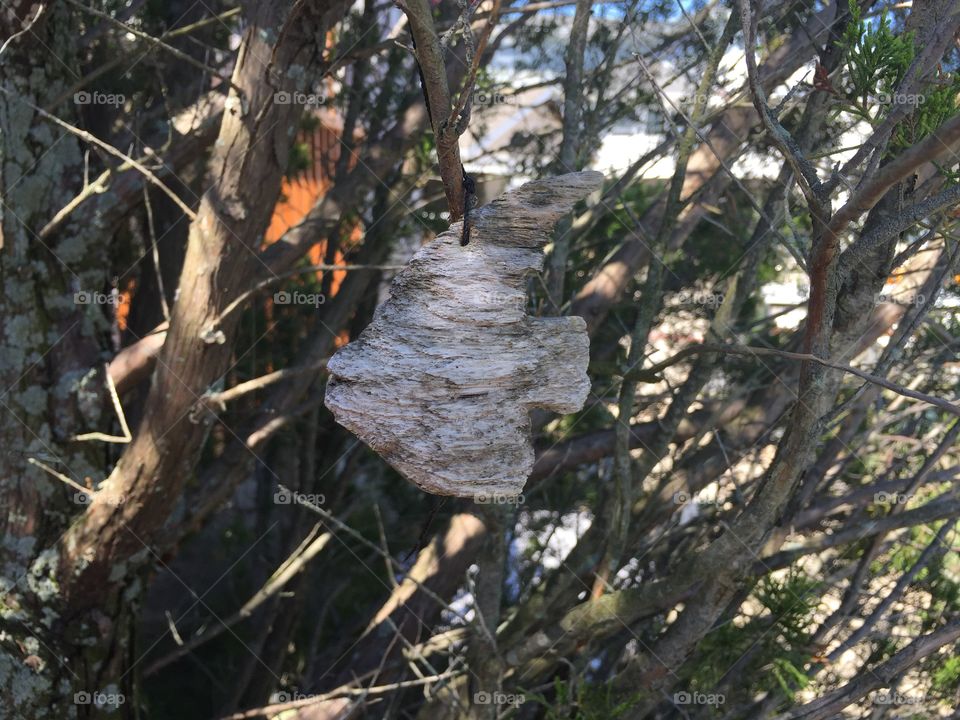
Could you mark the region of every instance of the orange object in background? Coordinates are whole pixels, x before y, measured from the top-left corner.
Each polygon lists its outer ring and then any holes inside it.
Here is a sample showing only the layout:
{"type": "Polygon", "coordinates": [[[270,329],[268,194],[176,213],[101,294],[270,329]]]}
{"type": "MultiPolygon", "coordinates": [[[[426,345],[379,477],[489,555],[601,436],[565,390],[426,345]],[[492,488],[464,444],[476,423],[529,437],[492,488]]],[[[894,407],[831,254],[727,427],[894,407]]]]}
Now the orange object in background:
{"type": "MultiPolygon", "coordinates": [[[[289,229],[301,221],[331,187],[331,177],[343,147],[340,138],[342,123],[334,112],[321,110],[313,115],[319,121],[316,128],[301,135],[299,141],[306,144],[309,157],[308,167],[295,178],[284,178],[281,188],[281,197],[276,206],[264,239],[264,247],[274,243],[289,229]]],[[[320,238],[310,249],[307,254],[311,264],[316,265],[323,263],[327,246],[327,238],[320,238]]],[[[335,295],[346,276],[346,271],[333,271],[329,295],[335,295]]],[[[361,234],[359,225],[350,232],[350,241],[359,241],[361,234]]],[[[333,264],[344,264],[344,255],[338,248],[333,259],[333,264]]],[[[349,168],[356,166],[356,158],[350,158],[349,168]]],[[[315,274],[319,280],[323,272],[319,271],[315,274]]]]}
{"type": "MultiPolygon", "coordinates": [[[[343,147],[340,138],[342,123],[334,111],[322,110],[312,113],[317,122],[317,127],[300,135],[299,142],[306,144],[309,157],[308,167],[295,177],[282,179],[281,193],[264,236],[262,247],[268,246],[280,239],[287,230],[300,222],[331,187],[331,178],[343,147]]],[[[136,291],[136,279],[130,278],[123,287],[118,288],[120,300],[116,312],[116,322],[120,331],[126,331],[131,302],[136,291]]],[[[306,254],[312,266],[324,263],[327,246],[327,238],[319,238],[306,254]]],[[[329,293],[329,297],[335,296],[346,276],[346,271],[333,271],[329,293]]],[[[356,225],[349,233],[349,245],[353,246],[361,240],[362,234],[360,226],[356,225]]],[[[344,253],[338,248],[333,259],[333,265],[345,264],[344,253]]],[[[348,341],[348,335],[344,332],[339,334],[336,342],[337,348],[348,341]]],[[[353,156],[347,166],[352,169],[357,163],[353,156]]],[[[318,281],[323,277],[323,271],[315,272],[318,281]]]]}
{"type": "MultiPolygon", "coordinates": [[[[300,222],[331,187],[331,178],[344,147],[340,140],[343,124],[333,111],[321,110],[313,114],[317,121],[317,127],[300,135],[299,142],[305,143],[309,158],[308,167],[294,178],[284,178],[281,188],[281,197],[276,206],[264,238],[264,247],[279,240],[286,231],[300,222]]],[[[306,254],[312,266],[322,264],[326,256],[328,238],[319,238],[306,254]]],[[[334,270],[327,299],[336,295],[346,277],[346,270],[334,270]]],[[[349,247],[359,243],[362,238],[361,226],[357,224],[349,232],[349,247]]],[[[349,341],[349,333],[344,329],[335,338],[334,344],[337,349],[349,341]]],[[[345,258],[343,251],[339,247],[334,254],[332,265],[344,264],[345,258]]],[[[351,157],[348,164],[349,170],[356,166],[356,157],[351,157]]],[[[316,271],[316,279],[321,280],[324,271],[316,271]]],[[[268,317],[272,316],[272,307],[268,304],[267,311],[268,317]]]]}
{"type": "Polygon", "coordinates": [[[117,287],[118,291],[119,302],[116,308],[115,316],[118,329],[122,332],[126,330],[133,296],[136,290],[136,278],[130,278],[122,289],[117,287]]]}

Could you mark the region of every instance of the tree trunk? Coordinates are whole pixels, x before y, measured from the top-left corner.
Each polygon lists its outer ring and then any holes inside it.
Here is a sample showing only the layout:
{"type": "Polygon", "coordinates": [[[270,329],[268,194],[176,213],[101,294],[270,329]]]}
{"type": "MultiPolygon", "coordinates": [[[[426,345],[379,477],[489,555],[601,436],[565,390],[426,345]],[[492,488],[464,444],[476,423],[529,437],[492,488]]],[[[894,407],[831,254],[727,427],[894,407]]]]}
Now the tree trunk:
{"type": "MultiPolygon", "coordinates": [[[[257,5],[248,18],[208,179],[209,185],[193,223],[170,328],[137,436],[117,461],[114,445],[70,440],[79,433],[110,430],[113,419],[97,348],[112,326],[116,295],[109,295],[107,250],[111,234],[106,212],[80,224],[72,214],[43,241],[37,232],[82,189],[84,159],[77,135],[43,119],[35,108],[45,107],[79,79],[81,26],[77,15],[60,8],[42,11],[33,25],[4,45],[0,122],[3,196],[0,317],[5,352],[0,368],[3,452],[0,456],[0,492],[8,510],[3,520],[0,680],[0,719],[97,717],[118,709],[132,716],[135,699],[131,631],[146,578],[164,550],[156,541],[194,467],[213,417],[195,413],[198,398],[228,370],[237,314],[222,316],[238,288],[245,288],[260,265],[255,254],[277,198],[303,105],[277,100],[278,94],[305,90],[320,57],[324,33],[343,2],[300,5],[274,1],[257,5]]],[[[20,19],[4,17],[3,40],[22,30],[36,12],[27,6],[20,19]]],[[[73,122],[78,110],[103,112],[68,100],[53,112],[73,122]]]]}

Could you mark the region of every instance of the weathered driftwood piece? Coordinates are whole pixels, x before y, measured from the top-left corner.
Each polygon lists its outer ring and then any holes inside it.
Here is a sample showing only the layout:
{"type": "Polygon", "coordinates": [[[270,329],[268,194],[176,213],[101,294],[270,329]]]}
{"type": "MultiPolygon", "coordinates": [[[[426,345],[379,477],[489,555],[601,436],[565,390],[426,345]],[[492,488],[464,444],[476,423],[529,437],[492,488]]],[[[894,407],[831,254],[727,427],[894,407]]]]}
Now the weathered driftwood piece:
{"type": "Polygon", "coordinates": [[[534,318],[526,314],[526,277],[543,266],[542,247],[556,222],[603,181],[600,172],[582,172],[531,182],[472,212],[470,243],[462,248],[459,222],[420,250],[392,282],[391,295],[359,338],[336,353],[328,363],[329,380],[325,402],[339,421],[424,491],[444,495],[471,496],[521,493],[534,462],[528,410],[539,407],[566,414],[581,409],[590,388],[587,373],[589,342],[584,321],[578,317],[534,318]]]}

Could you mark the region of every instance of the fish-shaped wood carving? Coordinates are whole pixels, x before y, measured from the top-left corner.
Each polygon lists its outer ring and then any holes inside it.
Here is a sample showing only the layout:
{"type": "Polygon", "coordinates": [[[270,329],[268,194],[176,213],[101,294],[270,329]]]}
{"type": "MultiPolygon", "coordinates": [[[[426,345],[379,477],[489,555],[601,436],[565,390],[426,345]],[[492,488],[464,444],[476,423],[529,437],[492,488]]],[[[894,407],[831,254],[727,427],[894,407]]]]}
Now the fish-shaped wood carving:
{"type": "Polygon", "coordinates": [[[460,221],[419,250],[393,281],[389,298],[376,311],[373,321],[355,340],[337,352],[328,363],[329,380],[324,401],[338,422],[364,441],[409,480],[429,493],[469,497],[515,496],[521,492],[535,462],[529,411],[536,407],[567,414],[581,409],[591,388],[587,373],[589,342],[585,322],[579,317],[532,317],[526,313],[526,278],[543,267],[543,249],[556,222],[603,182],[601,172],[580,172],[531,182],[470,213],[470,243],[462,247],[460,221]]]}

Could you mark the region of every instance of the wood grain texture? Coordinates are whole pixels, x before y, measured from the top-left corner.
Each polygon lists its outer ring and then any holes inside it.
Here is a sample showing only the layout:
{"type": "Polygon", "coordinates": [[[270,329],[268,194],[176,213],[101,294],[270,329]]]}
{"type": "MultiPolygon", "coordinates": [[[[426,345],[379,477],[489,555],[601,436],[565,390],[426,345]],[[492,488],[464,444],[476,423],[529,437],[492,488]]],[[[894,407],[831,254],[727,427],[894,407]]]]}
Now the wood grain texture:
{"type": "Polygon", "coordinates": [[[357,435],[415,485],[430,493],[487,499],[499,495],[519,495],[533,467],[534,453],[530,435],[529,410],[539,407],[565,414],[581,409],[591,386],[587,375],[589,344],[585,322],[579,317],[534,318],[526,314],[526,277],[543,266],[542,250],[555,223],[604,180],[599,172],[582,172],[531,182],[471,213],[471,244],[460,247],[461,223],[457,223],[420,250],[392,282],[391,297],[378,308],[372,322],[355,341],[338,351],[328,362],[329,381],[325,401],[339,423],[357,435]]]}

